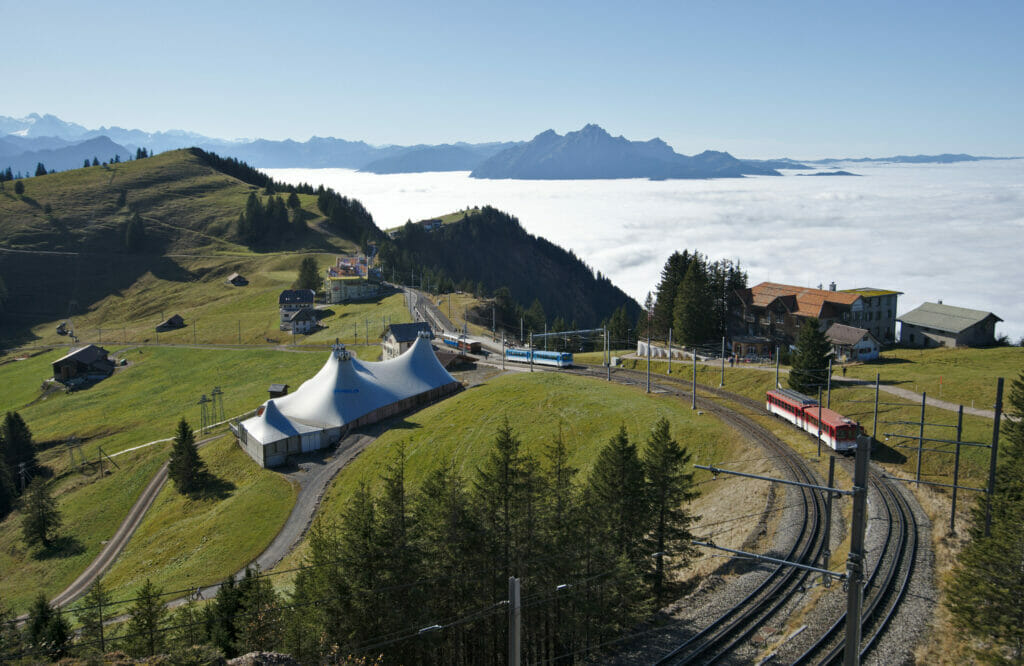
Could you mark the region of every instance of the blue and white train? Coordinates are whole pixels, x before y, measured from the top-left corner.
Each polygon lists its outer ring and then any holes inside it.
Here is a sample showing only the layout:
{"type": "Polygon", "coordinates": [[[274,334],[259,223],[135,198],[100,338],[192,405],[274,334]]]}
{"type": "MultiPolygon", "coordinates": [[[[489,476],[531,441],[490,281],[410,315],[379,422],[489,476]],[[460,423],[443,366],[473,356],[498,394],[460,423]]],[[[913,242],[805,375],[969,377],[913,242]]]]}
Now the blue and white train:
{"type": "MultiPolygon", "coordinates": [[[[562,352],[538,350],[533,350],[532,353],[533,364],[546,365],[558,367],[571,367],[573,363],[573,354],[569,352],[562,352]]],[[[510,361],[524,363],[530,363],[531,357],[531,351],[528,349],[514,348],[506,348],[504,354],[505,360],[510,361]]]]}

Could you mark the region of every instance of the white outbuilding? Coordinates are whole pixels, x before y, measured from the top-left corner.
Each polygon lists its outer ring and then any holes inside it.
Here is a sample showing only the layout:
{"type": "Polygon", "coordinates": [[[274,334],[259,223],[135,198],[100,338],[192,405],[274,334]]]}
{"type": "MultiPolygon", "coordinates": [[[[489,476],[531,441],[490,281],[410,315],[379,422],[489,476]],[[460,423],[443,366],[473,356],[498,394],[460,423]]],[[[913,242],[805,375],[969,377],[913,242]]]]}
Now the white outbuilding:
{"type": "Polygon", "coordinates": [[[266,468],[284,464],[288,455],[317,450],[337,443],[351,430],[430,403],[459,390],[462,386],[438,362],[428,338],[420,337],[404,354],[391,360],[380,362],[363,362],[353,356],[341,345],[336,345],[321,370],[290,394],[269,400],[258,408],[257,415],[238,423],[234,429],[240,445],[252,458],[266,468]]]}

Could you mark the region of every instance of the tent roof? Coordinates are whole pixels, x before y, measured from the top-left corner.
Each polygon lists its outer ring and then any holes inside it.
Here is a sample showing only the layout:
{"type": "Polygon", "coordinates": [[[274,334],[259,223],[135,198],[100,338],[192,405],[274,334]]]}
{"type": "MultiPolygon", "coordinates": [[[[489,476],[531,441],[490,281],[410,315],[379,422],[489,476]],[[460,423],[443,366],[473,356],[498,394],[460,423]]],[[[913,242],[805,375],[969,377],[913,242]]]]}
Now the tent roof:
{"type": "MultiPolygon", "coordinates": [[[[437,360],[428,339],[421,337],[401,356],[384,362],[362,362],[342,349],[333,351],[321,370],[288,395],[267,401],[264,416],[247,420],[244,425],[251,434],[256,434],[249,422],[266,417],[271,405],[293,428],[302,425],[318,428],[339,427],[386,405],[456,382],[437,360]]],[[[275,440],[258,437],[264,442],[275,440]]],[[[284,437],[285,430],[277,428],[284,437]]]]}
{"type": "Polygon", "coordinates": [[[263,443],[277,441],[298,435],[304,432],[311,432],[317,430],[317,428],[289,421],[279,410],[274,400],[268,400],[264,406],[262,414],[244,421],[244,427],[249,434],[263,443]]]}

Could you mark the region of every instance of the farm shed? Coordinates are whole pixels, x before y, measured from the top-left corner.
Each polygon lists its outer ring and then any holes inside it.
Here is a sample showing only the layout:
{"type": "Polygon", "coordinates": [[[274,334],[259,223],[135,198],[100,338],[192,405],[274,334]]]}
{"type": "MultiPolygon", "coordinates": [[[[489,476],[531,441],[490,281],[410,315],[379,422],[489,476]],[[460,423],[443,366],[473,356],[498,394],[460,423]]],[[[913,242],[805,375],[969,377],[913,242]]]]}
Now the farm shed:
{"type": "Polygon", "coordinates": [[[170,317],[156,326],[156,332],[163,332],[183,328],[185,327],[185,323],[183,319],[178,313],[170,317]]]}
{"type": "Polygon", "coordinates": [[[90,344],[86,346],[73,351],[52,363],[54,380],[64,382],[77,378],[97,378],[110,376],[114,369],[114,362],[108,359],[108,351],[96,345],[90,344]]]}
{"type": "Polygon", "coordinates": [[[970,346],[988,346],[995,344],[995,324],[1003,320],[990,312],[981,311],[935,303],[927,302],[898,318],[901,323],[900,343],[909,347],[970,346]]]}
{"type": "Polygon", "coordinates": [[[292,393],[266,402],[257,411],[257,415],[233,426],[240,445],[252,458],[266,468],[284,464],[288,455],[327,447],[338,442],[351,430],[427,404],[459,390],[461,385],[440,365],[427,338],[421,336],[406,353],[392,360],[380,362],[361,362],[341,345],[336,345],[321,370],[292,393]]]}
{"type": "Polygon", "coordinates": [[[248,280],[243,276],[236,272],[228,276],[227,281],[230,284],[234,286],[245,286],[249,284],[248,280]]]}

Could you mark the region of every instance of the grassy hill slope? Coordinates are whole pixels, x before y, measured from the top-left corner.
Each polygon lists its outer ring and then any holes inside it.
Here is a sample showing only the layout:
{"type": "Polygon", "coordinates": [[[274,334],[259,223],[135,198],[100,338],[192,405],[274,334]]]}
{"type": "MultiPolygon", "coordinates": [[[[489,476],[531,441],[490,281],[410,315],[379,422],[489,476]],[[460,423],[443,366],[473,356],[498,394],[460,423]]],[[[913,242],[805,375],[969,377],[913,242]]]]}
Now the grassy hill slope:
{"type": "MultiPolygon", "coordinates": [[[[9,182],[0,194],[0,275],[9,291],[0,319],[7,329],[0,336],[20,342],[33,338],[24,331],[37,323],[86,312],[98,301],[125,293],[145,279],[181,285],[251,267],[250,261],[263,258],[238,241],[237,221],[253,192],[265,200],[263,188],[225,173],[216,158],[195,149],[168,152],[151,158],[105,166],[89,167],[22,180],[25,194],[17,195],[9,182]],[[142,222],[142,239],[129,251],[125,233],[130,219],[137,214],[142,222]]],[[[275,244],[275,251],[352,250],[355,245],[328,232],[315,195],[298,195],[307,230],[292,229],[275,244]]]]}

